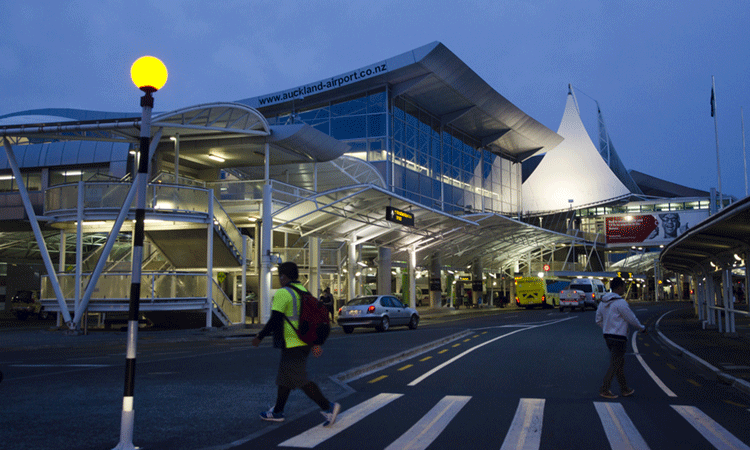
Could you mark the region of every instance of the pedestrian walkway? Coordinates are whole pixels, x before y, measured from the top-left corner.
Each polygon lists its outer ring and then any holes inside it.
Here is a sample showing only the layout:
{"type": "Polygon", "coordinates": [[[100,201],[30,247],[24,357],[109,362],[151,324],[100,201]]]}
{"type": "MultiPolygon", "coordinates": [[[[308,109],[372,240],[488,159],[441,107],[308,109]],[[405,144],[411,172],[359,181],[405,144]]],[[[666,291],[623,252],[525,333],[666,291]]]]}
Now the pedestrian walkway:
{"type": "MultiPolygon", "coordinates": [[[[280,442],[275,435],[266,436],[238,448],[278,447],[313,448],[325,442],[334,447],[341,448],[351,444],[341,434],[352,428],[356,435],[391,441],[386,450],[404,449],[425,450],[444,433],[450,435],[463,427],[449,426],[460,414],[472,417],[505,417],[487,410],[482,403],[472,402],[473,397],[449,395],[443,397],[432,407],[417,418],[408,430],[399,435],[386,427],[373,434],[382,416],[399,417],[401,408],[415,408],[405,393],[380,393],[358,403],[344,406],[334,427],[315,426],[280,442]]],[[[647,450],[651,448],[661,448],[664,430],[648,426],[640,432],[627,412],[631,402],[625,400],[621,402],[593,401],[583,410],[577,409],[577,421],[586,424],[587,433],[583,439],[591,444],[606,440],[612,449],[625,450],[647,450]],[[599,420],[601,427],[593,426],[593,420],[599,420]]],[[[541,447],[543,429],[550,427],[556,431],[547,434],[560,436],[558,427],[567,435],[570,424],[545,415],[547,400],[536,398],[520,398],[510,423],[499,423],[482,443],[491,442],[502,450],[517,449],[537,450],[541,447]],[[499,430],[507,430],[504,436],[499,430]]],[[[681,436],[690,436],[692,448],[750,450],[743,441],[696,406],[658,404],[653,406],[651,413],[658,414],[664,423],[669,423],[672,431],[681,436]]],[[[560,411],[560,400],[551,411],[560,411]]],[[[675,448],[681,448],[681,443],[675,442],[675,448]]]]}
{"type": "Polygon", "coordinates": [[[721,380],[745,392],[750,394],[750,318],[746,315],[736,314],[736,333],[732,335],[725,333],[721,333],[716,329],[704,329],[704,325],[699,321],[693,309],[692,304],[685,302],[682,307],[664,315],[655,326],[655,330],[665,345],[692,362],[714,373],[721,380]]]}

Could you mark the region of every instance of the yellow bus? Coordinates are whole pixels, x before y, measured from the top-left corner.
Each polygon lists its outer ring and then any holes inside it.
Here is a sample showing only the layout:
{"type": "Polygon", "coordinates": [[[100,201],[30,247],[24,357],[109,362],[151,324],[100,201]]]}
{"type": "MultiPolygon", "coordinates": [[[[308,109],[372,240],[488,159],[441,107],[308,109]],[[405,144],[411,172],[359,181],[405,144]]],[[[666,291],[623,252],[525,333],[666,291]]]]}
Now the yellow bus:
{"type": "Polygon", "coordinates": [[[515,288],[516,292],[515,301],[518,307],[532,308],[536,306],[547,307],[554,307],[559,306],[560,296],[560,291],[566,288],[571,282],[554,278],[526,277],[515,277],[515,288]]]}

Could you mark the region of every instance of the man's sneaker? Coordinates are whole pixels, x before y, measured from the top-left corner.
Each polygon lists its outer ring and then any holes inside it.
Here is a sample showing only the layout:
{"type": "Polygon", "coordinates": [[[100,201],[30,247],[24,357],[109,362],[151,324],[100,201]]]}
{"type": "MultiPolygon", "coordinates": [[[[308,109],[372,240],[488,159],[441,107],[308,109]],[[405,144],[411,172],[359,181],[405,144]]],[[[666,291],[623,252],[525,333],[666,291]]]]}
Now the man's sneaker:
{"type": "Polygon", "coordinates": [[[600,391],[600,396],[604,398],[613,399],[617,398],[618,396],[612,393],[612,392],[608,390],[606,391],[600,391]]]}
{"type": "Polygon", "coordinates": [[[332,403],[328,410],[324,411],[321,411],[321,413],[326,419],[322,426],[328,427],[334,424],[339,413],[341,406],[339,403],[332,403]]]}
{"type": "Polygon", "coordinates": [[[623,397],[627,397],[633,395],[634,393],[634,389],[630,388],[630,389],[625,390],[621,392],[621,394],[623,397]]]}
{"type": "Polygon", "coordinates": [[[272,406],[268,411],[264,411],[260,413],[260,418],[263,420],[276,422],[280,422],[284,421],[284,413],[282,412],[278,413],[274,412],[274,407],[272,406]]]}

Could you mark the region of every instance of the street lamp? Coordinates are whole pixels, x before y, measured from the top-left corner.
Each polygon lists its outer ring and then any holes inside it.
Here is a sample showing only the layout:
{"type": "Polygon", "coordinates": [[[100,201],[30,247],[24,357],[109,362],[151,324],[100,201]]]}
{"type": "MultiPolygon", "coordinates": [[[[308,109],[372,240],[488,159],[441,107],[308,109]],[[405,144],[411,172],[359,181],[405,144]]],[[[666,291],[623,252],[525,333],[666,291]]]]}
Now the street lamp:
{"type": "Polygon", "coordinates": [[[151,116],[154,100],[152,94],[164,86],[167,79],[167,69],[159,59],[151,56],[144,56],[135,61],[131,68],[131,77],[135,85],[145,93],[140,102],[142,113],[137,173],[133,181],[136,185],[137,194],[133,240],[132,268],[128,323],[124,392],[121,424],[120,441],[114,450],[130,450],[135,448],[132,442],[134,418],[133,400],[140,294],[141,274],[143,254],[146,189],[147,190],[150,140],[151,116]]]}

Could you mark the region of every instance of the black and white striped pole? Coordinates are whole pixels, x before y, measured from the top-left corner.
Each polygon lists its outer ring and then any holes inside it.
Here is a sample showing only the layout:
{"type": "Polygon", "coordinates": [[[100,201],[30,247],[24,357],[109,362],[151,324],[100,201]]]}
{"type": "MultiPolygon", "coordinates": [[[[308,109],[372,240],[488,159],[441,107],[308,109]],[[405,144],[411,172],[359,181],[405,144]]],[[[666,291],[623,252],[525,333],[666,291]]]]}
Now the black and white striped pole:
{"type": "Polygon", "coordinates": [[[145,56],[138,59],[131,67],[131,77],[135,85],[145,93],[141,99],[142,114],[138,158],[138,170],[134,180],[137,190],[134,233],[133,239],[132,269],[128,323],[124,392],[121,424],[120,441],[114,450],[128,450],[135,449],[133,442],[134,408],[134,387],[139,310],[143,251],[146,192],[148,184],[151,117],[153,105],[153,93],[165,85],[167,78],[167,69],[161,61],[151,56],[145,56]]]}

